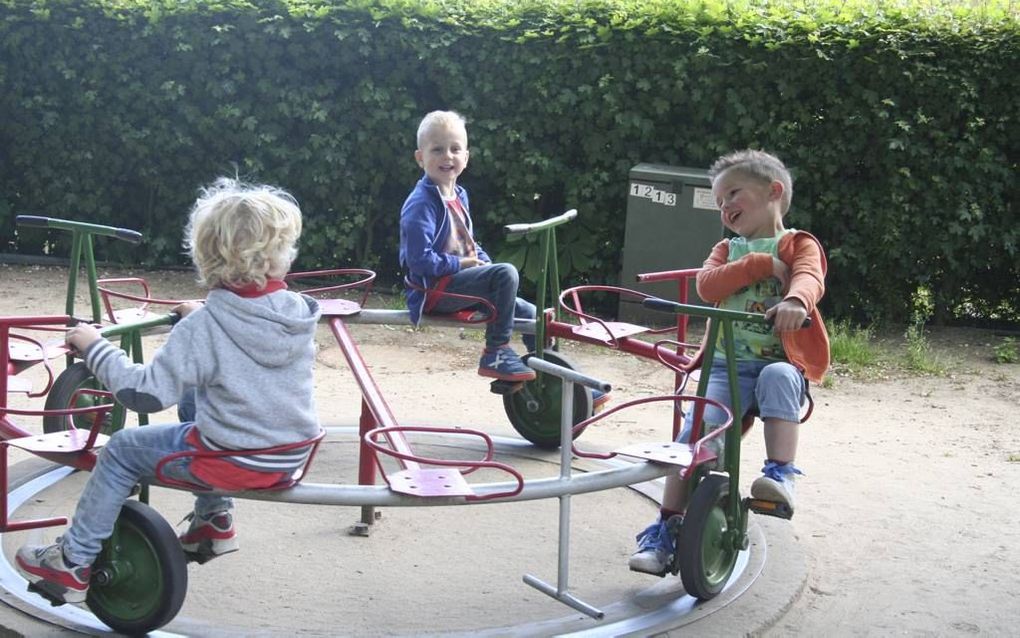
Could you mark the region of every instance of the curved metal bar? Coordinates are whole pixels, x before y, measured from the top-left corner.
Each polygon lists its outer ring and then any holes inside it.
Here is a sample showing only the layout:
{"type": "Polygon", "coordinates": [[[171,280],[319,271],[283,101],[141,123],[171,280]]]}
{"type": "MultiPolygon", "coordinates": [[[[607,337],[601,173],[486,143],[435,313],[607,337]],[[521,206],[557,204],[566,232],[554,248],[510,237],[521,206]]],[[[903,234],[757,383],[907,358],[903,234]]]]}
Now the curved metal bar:
{"type": "Polygon", "coordinates": [[[488,324],[493,322],[497,319],[498,313],[492,302],[487,299],[476,296],[450,292],[440,289],[434,289],[426,288],[414,283],[409,277],[404,277],[405,286],[422,293],[426,296],[426,300],[432,295],[439,298],[457,299],[468,302],[472,305],[481,305],[484,309],[482,316],[476,319],[470,317],[470,315],[462,317],[459,313],[465,311],[470,310],[470,306],[466,307],[461,311],[446,313],[429,313],[423,312],[422,316],[442,317],[457,323],[468,324],[488,324]]]}
{"type": "MultiPolygon", "coordinates": [[[[421,426],[394,426],[371,430],[364,435],[363,441],[375,451],[392,457],[425,465],[457,468],[461,474],[465,475],[482,468],[496,469],[510,474],[516,481],[516,485],[501,491],[496,491],[482,495],[473,494],[463,497],[469,501],[478,501],[515,496],[522,491],[525,481],[520,472],[508,465],[492,460],[494,448],[491,437],[487,434],[477,430],[458,428],[441,428],[421,426]],[[486,452],[484,459],[476,461],[440,459],[405,453],[380,445],[375,437],[388,433],[414,431],[426,433],[452,433],[477,436],[485,442],[486,452]],[[466,465],[469,469],[458,469],[466,465]]],[[[389,477],[383,471],[383,475],[389,483],[389,477]]]]}
{"type": "MultiPolygon", "coordinates": [[[[702,405],[711,405],[722,410],[727,417],[724,423],[719,426],[707,435],[698,439],[693,450],[695,459],[704,443],[720,435],[733,424],[733,414],[729,407],[715,400],[694,395],[673,394],[639,398],[620,404],[591,417],[579,423],[573,427],[573,436],[576,440],[572,445],[572,449],[575,455],[586,458],[607,459],[615,457],[616,453],[605,453],[585,452],[577,448],[576,438],[584,429],[617,412],[638,405],[655,402],[672,401],[675,405],[682,401],[689,401],[702,405]]],[[[696,428],[695,431],[700,433],[700,429],[696,428]]]]}
{"type": "Polygon", "coordinates": [[[207,492],[213,490],[210,486],[185,480],[172,478],[164,474],[163,470],[168,463],[181,458],[208,458],[241,457],[269,454],[273,454],[305,448],[309,449],[308,457],[300,467],[294,471],[279,484],[260,489],[273,490],[284,489],[297,483],[306,473],[313,460],[319,445],[326,433],[325,429],[320,429],[319,433],[311,439],[260,449],[232,450],[186,450],[170,454],[164,457],[158,462],[154,472],[157,481],[163,485],[183,488],[193,491],[207,492]]]}
{"type": "Polygon", "coordinates": [[[495,496],[500,493],[512,490],[516,482],[491,483],[471,485],[478,500],[468,500],[460,496],[424,498],[397,493],[384,486],[372,486],[301,483],[287,490],[270,492],[250,491],[229,493],[233,496],[255,500],[292,503],[346,506],[409,507],[487,504],[525,501],[588,493],[645,482],[665,476],[676,469],[668,465],[644,461],[624,464],[605,470],[573,475],[568,481],[559,477],[525,480],[520,492],[512,496],[495,496]]]}
{"type": "Polygon", "coordinates": [[[287,282],[297,282],[303,279],[354,276],[361,277],[354,281],[345,283],[308,288],[300,291],[304,294],[310,295],[336,291],[363,289],[358,305],[364,306],[373,287],[373,283],[376,278],[376,273],[372,270],[360,268],[343,268],[341,269],[330,269],[311,271],[305,271],[288,273],[283,279],[287,282]]]}

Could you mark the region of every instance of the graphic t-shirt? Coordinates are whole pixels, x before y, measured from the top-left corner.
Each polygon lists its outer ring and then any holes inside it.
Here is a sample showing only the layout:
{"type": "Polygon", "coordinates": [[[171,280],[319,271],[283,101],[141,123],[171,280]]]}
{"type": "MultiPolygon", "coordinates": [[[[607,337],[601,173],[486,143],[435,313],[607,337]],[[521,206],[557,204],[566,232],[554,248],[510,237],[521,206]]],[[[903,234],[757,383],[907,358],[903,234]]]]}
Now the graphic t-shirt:
{"type": "MultiPolygon", "coordinates": [[[[734,329],[735,352],[737,360],[758,360],[779,361],[786,360],[781,340],[775,335],[770,325],[735,321],[733,325],[734,329]]],[[[725,309],[743,312],[762,313],[782,300],[781,282],[776,277],[768,277],[741,289],[725,299],[719,307],[725,309]]],[[[728,262],[733,262],[750,253],[767,253],[774,257],[778,257],[778,244],[781,237],[793,229],[786,229],[774,237],[749,240],[742,237],[730,239],[729,246],[728,262]]],[[[716,351],[718,356],[723,356],[725,352],[722,332],[720,332],[716,351]]]]}
{"type": "Polygon", "coordinates": [[[477,248],[466,222],[466,213],[459,199],[454,198],[443,200],[452,225],[452,229],[444,252],[462,257],[477,257],[477,248]]]}

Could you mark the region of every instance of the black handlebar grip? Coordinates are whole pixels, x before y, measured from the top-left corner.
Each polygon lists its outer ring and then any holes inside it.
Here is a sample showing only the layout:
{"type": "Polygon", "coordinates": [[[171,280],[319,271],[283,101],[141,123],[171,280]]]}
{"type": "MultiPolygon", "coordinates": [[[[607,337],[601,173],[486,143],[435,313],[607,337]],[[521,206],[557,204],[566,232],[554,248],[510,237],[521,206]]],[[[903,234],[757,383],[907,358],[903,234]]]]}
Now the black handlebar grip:
{"type": "Polygon", "coordinates": [[[47,217],[30,215],[16,215],[16,224],[20,226],[35,227],[48,227],[49,223],[49,218],[47,217]]]}
{"type": "Polygon", "coordinates": [[[655,297],[651,297],[642,300],[642,306],[652,310],[675,313],[678,303],[655,297]]]}

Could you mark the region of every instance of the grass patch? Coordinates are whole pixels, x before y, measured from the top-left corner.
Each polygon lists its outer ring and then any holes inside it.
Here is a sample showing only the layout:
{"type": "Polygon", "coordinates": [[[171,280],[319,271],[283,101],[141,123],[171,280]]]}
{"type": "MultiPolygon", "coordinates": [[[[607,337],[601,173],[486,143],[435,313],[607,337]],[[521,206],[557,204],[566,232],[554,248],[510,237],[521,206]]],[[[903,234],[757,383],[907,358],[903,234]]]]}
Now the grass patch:
{"type": "Polygon", "coordinates": [[[872,340],[873,335],[870,328],[853,327],[848,321],[836,321],[828,327],[831,357],[833,364],[844,365],[851,373],[876,364],[878,356],[872,340]]]}
{"type": "Polygon", "coordinates": [[[905,333],[906,347],[904,358],[904,364],[907,370],[924,374],[943,375],[947,372],[942,356],[933,350],[921,324],[913,324],[907,328],[905,333]]]}
{"type": "Polygon", "coordinates": [[[994,360],[998,363],[1003,364],[1007,364],[1020,362],[1020,344],[1012,337],[1005,337],[1001,343],[995,346],[993,351],[994,355],[994,360]]]}

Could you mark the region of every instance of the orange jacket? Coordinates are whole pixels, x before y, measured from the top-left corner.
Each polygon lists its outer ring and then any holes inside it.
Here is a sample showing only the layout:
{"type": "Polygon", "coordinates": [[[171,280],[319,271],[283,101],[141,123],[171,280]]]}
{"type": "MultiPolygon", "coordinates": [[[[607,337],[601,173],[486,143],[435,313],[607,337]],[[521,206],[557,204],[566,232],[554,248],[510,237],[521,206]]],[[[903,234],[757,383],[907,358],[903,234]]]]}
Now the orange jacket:
{"type": "MultiPolygon", "coordinates": [[[[829,343],[825,326],[816,306],[825,293],[824,278],[827,268],[827,261],[821,245],[812,234],[802,231],[794,231],[784,235],[778,243],[778,256],[790,269],[791,276],[788,292],[783,299],[798,299],[805,307],[812,322],[808,328],[780,333],[788,360],[802,370],[806,378],[815,383],[820,383],[829,365],[829,343]]],[[[773,271],[772,256],[766,253],[751,253],[732,263],[728,263],[729,241],[724,239],[715,245],[697,276],[696,287],[699,296],[705,301],[717,303],[744,287],[771,276],[773,271]]]]}

